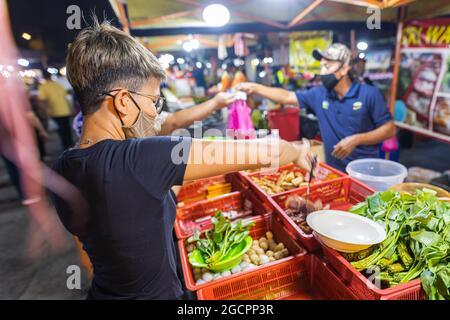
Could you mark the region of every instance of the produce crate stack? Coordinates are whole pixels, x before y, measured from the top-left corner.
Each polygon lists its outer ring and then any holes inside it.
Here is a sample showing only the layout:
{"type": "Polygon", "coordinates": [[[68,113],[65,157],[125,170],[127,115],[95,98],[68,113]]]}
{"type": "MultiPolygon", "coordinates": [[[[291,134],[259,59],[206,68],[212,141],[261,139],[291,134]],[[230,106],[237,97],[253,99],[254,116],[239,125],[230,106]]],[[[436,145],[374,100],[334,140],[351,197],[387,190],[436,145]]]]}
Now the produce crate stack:
{"type": "MultiPolygon", "coordinates": [[[[283,283],[287,285],[295,282],[292,274],[307,252],[293,238],[289,232],[275,215],[267,215],[254,218],[246,219],[253,221],[254,225],[250,230],[250,235],[253,239],[251,249],[255,247],[254,243],[263,237],[270,238],[269,231],[274,241],[286,252],[278,259],[273,261],[261,262],[261,264],[247,269],[242,272],[236,270],[232,270],[233,273],[224,275],[222,271],[221,277],[208,282],[199,284],[195,279],[194,270],[189,261],[188,252],[188,244],[186,239],[179,240],[179,247],[183,270],[187,288],[192,291],[196,291],[211,286],[230,286],[234,288],[245,279],[254,277],[263,272],[271,272],[275,275],[277,269],[282,269],[285,273],[279,273],[279,286],[272,285],[272,294],[277,288],[283,289],[277,293],[282,297],[289,294],[288,292],[282,293],[283,290],[287,290],[283,283]]],[[[256,296],[263,294],[262,289],[254,292],[248,292],[248,288],[242,288],[242,295],[248,298],[253,294],[256,296]]],[[[274,253],[279,252],[274,249],[274,253]]],[[[250,262],[254,263],[253,258],[250,262]]],[[[241,290],[236,287],[237,291],[241,290]]],[[[236,295],[236,292],[232,294],[236,295]]]]}
{"type": "MultiPolygon", "coordinates": [[[[370,274],[361,272],[340,253],[318,242],[304,220],[311,204],[314,210],[325,208],[340,210],[366,210],[363,204],[372,201],[368,206],[374,205],[373,199],[374,190],[354,179],[322,163],[320,167],[321,175],[312,181],[309,194],[307,196],[306,173],[293,164],[274,169],[264,169],[252,172],[243,172],[193,182],[183,187],[178,199],[184,201],[177,209],[177,219],[175,227],[178,239],[187,289],[197,292],[198,299],[322,299],[417,300],[426,298],[419,277],[415,277],[410,281],[388,287],[375,285],[370,274]],[[254,241],[248,254],[266,249],[267,231],[271,234],[275,240],[282,243],[288,254],[269,261],[258,265],[249,255],[243,255],[243,262],[257,265],[237,272],[215,274],[203,281],[204,270],[194,269],[189,260],[189,244],[187,240],[198,229],[198,240],[205,236],[205,232],[213,228],[212,220],[218,211],[223,211],[234,221],[239,218],[254,221],[255,225],[248,231],[254,241]],[[230,183],[231,187],[227,194],[208,199],[208,187],[218,183],[230,183]],[[299,208],[307,209],[301,216],[299,208]]],[[[263,251],[260,255],[266,255],[268,251],[263,251]]]]}

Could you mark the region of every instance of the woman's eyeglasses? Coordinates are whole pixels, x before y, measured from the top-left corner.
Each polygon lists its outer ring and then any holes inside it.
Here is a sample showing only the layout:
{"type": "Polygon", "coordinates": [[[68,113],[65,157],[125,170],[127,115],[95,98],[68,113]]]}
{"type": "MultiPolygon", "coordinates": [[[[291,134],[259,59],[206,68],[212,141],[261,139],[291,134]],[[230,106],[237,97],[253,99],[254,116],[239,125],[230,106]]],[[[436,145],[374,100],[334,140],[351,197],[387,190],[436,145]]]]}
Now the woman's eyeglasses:
{"type": "MultiPolygon", "coordinates": [[[[164,106],[165,98],[159,95],[151,95],[138,92],[130,90],[127,90],[128,92],[148,98],[152,101],[155,107],[158,114],[161,113],[162,110],[164,106]]],[[[123,89],[115,89],[99,94],[99,96],[105,96],[105,95],[113,97],[115,97],[109,93],[112,92],[121,90],[123,89]]]]}

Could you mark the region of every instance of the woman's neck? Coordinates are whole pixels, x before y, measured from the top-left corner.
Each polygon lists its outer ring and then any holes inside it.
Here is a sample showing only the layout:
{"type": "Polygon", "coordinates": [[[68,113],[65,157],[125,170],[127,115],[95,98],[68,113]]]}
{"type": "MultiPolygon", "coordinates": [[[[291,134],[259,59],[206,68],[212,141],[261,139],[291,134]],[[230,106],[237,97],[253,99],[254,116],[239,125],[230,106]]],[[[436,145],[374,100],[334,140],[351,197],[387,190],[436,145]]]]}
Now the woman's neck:
{"type": "Polygon", "coordinates": [[[105,121],[105,117],[111,117],[110,113],[105,113],[101,111],[103,110],[99,110],[91,115],[85,116],[83,119],[83,126],[79,144],[79,148],[87,148],[100,141],[108,139],[119,140],[124,140],[125,138],[124,134],[121,128],[120,124],[114,124],[118,121],[105,121]]]}

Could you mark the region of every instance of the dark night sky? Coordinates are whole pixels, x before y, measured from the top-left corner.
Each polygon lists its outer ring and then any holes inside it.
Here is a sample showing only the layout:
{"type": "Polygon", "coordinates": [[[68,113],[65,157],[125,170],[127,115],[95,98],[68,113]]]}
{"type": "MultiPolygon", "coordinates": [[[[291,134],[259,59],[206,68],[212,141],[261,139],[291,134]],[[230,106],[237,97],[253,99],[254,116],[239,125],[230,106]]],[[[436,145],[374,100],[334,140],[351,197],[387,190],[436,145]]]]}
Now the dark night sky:
{"type": "MultiPolygon", "coordinates": [[[[69,30],[66,26],[66,21],[69,15],[66,12],[67,7],[73,4],[78,5],[81,9],[85,18],[89,21],[90,12],[94,11],[101,21],[105,17],[117,25],[117,20],[108,0],[7,0],[13,32],[18,46],[22,52],[26,52],[30,46],[30,42],[21,38],[22,32],[27,32],[31,34],[34,39],[42,39],[46,53],[49,59],[49,64],[63,64],[67,50],[67,46],[74,38],[79,30],[69,30]]],[[[82,20],[82,27],[86,25],[82,20]]]]}

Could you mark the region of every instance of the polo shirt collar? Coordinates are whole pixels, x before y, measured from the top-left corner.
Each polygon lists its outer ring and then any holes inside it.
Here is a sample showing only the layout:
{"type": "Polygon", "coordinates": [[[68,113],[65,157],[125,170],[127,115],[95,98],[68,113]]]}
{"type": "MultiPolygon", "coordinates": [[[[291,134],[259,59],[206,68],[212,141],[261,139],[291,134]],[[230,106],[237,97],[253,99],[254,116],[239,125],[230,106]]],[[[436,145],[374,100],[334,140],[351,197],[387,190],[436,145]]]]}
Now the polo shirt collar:
{"type": "MultiPolygon", "coordinates": [[[[350,88],[346,94],[344,98],[344,99],[353,98],[357,96],[359,92],[360,86],[360,85],[359,81],[353,81],[353,82],[350,88]]],[[[327,97],[333,99],[338,99],[338,97],[335,91],[333,90],[327,90],[327,97]]]]}

